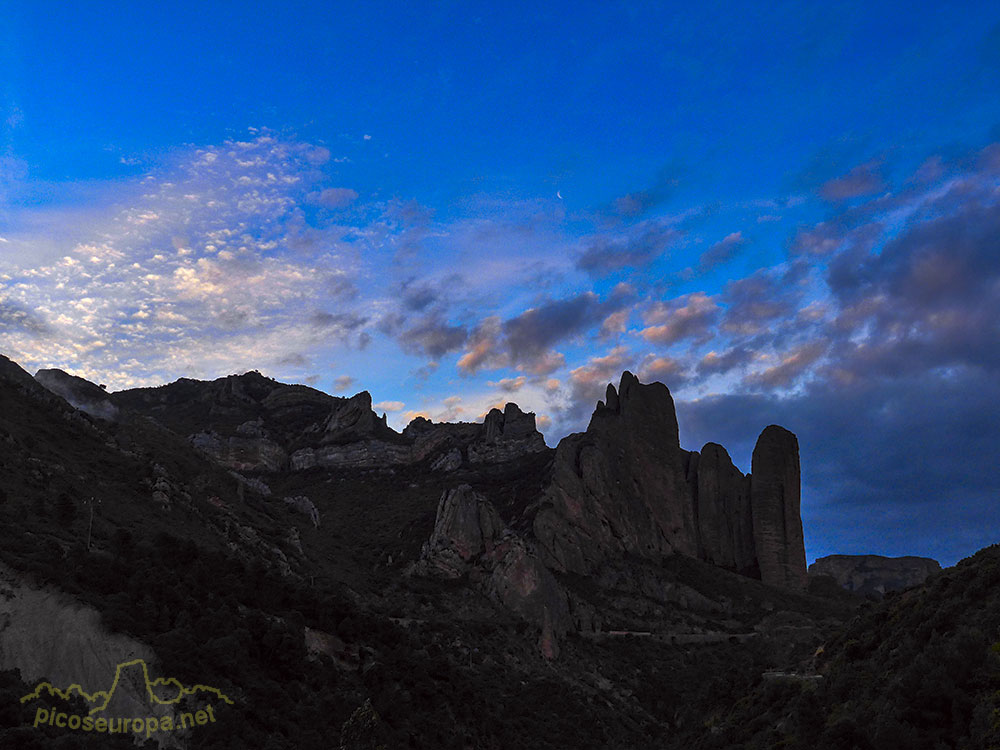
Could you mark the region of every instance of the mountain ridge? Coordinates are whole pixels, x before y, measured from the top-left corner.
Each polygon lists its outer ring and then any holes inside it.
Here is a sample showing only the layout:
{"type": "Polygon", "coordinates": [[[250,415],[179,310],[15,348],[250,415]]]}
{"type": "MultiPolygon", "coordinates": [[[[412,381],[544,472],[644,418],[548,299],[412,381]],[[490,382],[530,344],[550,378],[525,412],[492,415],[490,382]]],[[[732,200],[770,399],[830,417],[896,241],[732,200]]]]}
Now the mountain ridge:
{"type": "MultiPolygon", "coordinates": [[[[373,411],[370,392],[364,390],[350,397],[334,397],[307,386],[284,384],[252,371],[209,381],[182,379],[160,387],[120,391],[106,396],[112,407],[152,417],[188,439],[196,449],[227,469],[261,475],[309,470],[355,468],[384,470],[407,465],[426,465],[431,470],[450,474],[462,466],[503,463],[533,453],[554,455],[549,488],[511,524],[527,526],[546,566],[556,571],[587,574],[604,561],[626,552],[656,558],[675,553],[686,554],[777,585],[805,589],[806,569],[799,503],[798,445],[793,434],[773,424],[762,432],[754,452],[754,473],[740,475],[723,447],[709,442],[700,453],[681,449],[676,413],[669,389],[661,383],[642,384],[631,372],[624,371],[617,389],[609,383],[604,401],[598,402],[586,431],[564,437],[554,450],[547,447],[535,423],[535,415],[508,401],[503,411],[492,409],[481,423],[434,423],[418,417],[398,433],[373,411]]],[[[75,396],[86,389],[92,401],[105,394],[100,388],[57,370],[42,370],[35,378],[58,394],[75,396]]]]}

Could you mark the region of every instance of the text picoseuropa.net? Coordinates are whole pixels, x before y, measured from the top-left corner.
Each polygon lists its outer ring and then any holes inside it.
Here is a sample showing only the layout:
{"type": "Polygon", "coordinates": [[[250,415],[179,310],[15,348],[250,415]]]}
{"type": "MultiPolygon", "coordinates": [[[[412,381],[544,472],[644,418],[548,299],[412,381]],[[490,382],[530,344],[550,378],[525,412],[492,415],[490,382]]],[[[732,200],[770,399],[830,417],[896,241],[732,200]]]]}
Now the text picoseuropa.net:
{"type": "Polygon", "coordinates": [[[175,731],[203,725],[217,721],[212,706],[208,706],[203,710],[180,713],[179,720],[175,721],[173,716],[124,718],[96,718],[61,712],[54,709],[37,708],[33,725],[36,729],[41,726],[53,726],[77,731],[115,734],[132,732],[137,735],[145,734],[148,739],[158,732],[175,731]]]}

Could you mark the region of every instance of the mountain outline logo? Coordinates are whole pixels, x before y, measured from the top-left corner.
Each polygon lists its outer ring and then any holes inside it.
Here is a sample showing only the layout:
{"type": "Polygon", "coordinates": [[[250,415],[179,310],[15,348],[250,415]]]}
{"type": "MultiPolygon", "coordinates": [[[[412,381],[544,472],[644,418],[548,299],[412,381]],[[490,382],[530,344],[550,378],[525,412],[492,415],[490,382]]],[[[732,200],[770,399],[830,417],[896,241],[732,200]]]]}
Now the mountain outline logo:
{"type": "Polygon", "coordinates": [[[67,701],[75,694],[83,699],[88,705],[99,704],[89,710],[88,715],[92,716],[107,709],[112,697],[117,689],[124,670],[136,666],[141,666],[146,692],[151,703],[155,705],[176,705],[186,696],[207,693],[230,705],[234,705],[233,701],[218,688],[202,684],[187,687],[174,677],[151,679],[148,666],[143,658],[139,658],[117,664],[113,683],[108,691],[101,690],[88,694],[79,683],[72,684],[64,690],[56,687],[47,681],[39,682],[34,691],[20,698],[21,704],[41,698],[44,689],[50,697],[55,696],[67,701]],[[160,697],[154,689],[166,687],[176,691],[174,697],[160,697]]]}

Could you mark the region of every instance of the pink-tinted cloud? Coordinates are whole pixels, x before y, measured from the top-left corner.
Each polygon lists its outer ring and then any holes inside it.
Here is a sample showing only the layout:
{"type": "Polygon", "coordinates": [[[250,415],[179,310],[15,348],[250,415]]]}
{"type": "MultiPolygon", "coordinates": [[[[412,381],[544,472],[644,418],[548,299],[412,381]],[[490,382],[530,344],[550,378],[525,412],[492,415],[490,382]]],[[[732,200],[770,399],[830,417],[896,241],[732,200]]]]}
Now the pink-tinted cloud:
{"type": "Polygon", "coordinates": [[[459,370],[467,374],[474,374],[484,368],[493,368],[502,366],[504,361],[503,352],[501,346],[501,322],[499,317],[493,316],[484,319],[468,338],[466,352],[458,359],[457,364],[459,370]]]}
{"type": "Polygon", "coordinates": [[[677,387],[687,379],[686,369],[683,363],[678,359],[662,355],[651,355],[644,358],[639,367],[638,376],[644,382],[660,381],[672,388],[677,387]]]}
{"type": "Polygon", "coordinates": [[[625,332],[630,314],[630,310],[624,309],[615,312],[608,316],[601,324],[598,334],[600,338],[605,339],[611,338],[618,334],[625,332]]]}
{"type": "Polygon", "coordinates": [[[786,387],[805,374],[810,366],[817,362],[825,353],[829,346],[827,342],[810,342],[782,355],[778,363],[748,377],[748,381],[755,384],[776,388],[786,387]]]}
{"type": "Polygon", "coordinates": [[[686,339],[704,340],[708,337],[720,314],[720,309],[713,299],[703,292],[696,292],[671,301],[654,303],[644,315],[646,326],[641,332],[641,336],[648,342],[670,345],[686,339]]]}
{"type": "Polygon", "coordinates": [[[488,381],[488,385],[497,388],[505,393],[514,393],[523,388],[527,381],[526,376],[518,376],[515,378],[503,378],[498,381],[488,381]]]}

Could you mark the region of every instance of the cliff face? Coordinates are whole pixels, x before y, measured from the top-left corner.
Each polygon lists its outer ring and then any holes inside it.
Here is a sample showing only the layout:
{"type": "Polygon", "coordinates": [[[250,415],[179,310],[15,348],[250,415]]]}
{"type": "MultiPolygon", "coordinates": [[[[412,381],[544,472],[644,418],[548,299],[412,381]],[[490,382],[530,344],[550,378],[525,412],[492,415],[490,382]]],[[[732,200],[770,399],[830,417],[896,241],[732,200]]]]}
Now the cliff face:
{"type": "Polygon", "coordinates": [[[941,571],[941,565],[936,561],[929,558],[910,556],[892,558],[875,555],[830,555],[816,560],[808,569],[809,577],[831,576],[845,589],[861,594],[879,597],[888,592],[897,591],[924,583],[928,577],[941,571]]]}
{"type": "MultiPolygon", "coordinates": [[[[753,474],[742,474],[722,445],[707,443],[700,453],[681,449],[674,403],[667,387],[659,383],[643,385],[632,373],[624,372],[618,388],[608,385],[605,400],[598,403],[586,432],[567,436],[557,446],[550,480],[539,499],[507,525],[495,507],[467,484],[442,494],[433,531],[411,573],[455,580],[467,575],[497,601],[539,627],[541,652],[551,657],[558,653],[558,636],[571,626],[583,629],[601,616],[562,586],[574,579],[557,579],[552,572],[588,577],[605,593],[621,588],[621,595],[692,607],[700,595],[685,596],[657,572],[667,569],[667,556],[689,556],[784,589],[806,588],[805,556],[799,507],[799,461],[797,440],[791,432],[773,425],[762,431],[753,454],[753,474]]],[[[496,441],[507,434],[517,440],[532,440],[518,409],[509,407],[503,414],[492,411],[482,428],[487,440],[496,441]]],[[[416,423],[407,429],[422,436],[432,431],[428,424],[416,423]]]]}
{"type": "Polygon", "coordinates": [[[606,400],[598,403],[587,431],[566,437],[557,447],[552,480],[533,519],[533,530],[546,564],[554,570],[588,575],[606,561],[628,554],[655,560],[676,552],[756,577],[771,585],[800,589],[806,586],[805,557],[799,509],[799,457],[795,435],[775,425],[762,432],[754,452],[753,475],[742,475],[722,446],[709,442],[700,453],[681,450],[673,401],[668,389],[660,383],[642,384],[630,373],[624,372],[618,389],[608,385],[606,400]]]}
{"type": "Polygon", "coordinates": [[[467,451],[469,462],[473,464],[482,463],[494,463],[510,460],[524,454],[540,452],[547,449],[542,434],[537,430],[534,413],[526,413],[521,411],[517,404],[509,401],[502,412],[494,407],[486,416],[481,431],[469,445],[467,451]]]}
{"type": "Polygon", "coordinates": [[[465,572],[469,563],[482,554],[490,553],[504,528],[504,524],[494,507],[468,485],[461,485],[442,494],[437,510],[434,529],[430,538],[423,548],[421,558],[432,569],[435,576],[446,578],[458,578],[465,572]]]}
{"type": "MultiPolygon", "coordinates": [[[[630,555],[655,562],[673,554],[684,554],[782,587],[803,588],[807,581],[800,514],[798,445],[794,434],[774,425],[764,430],[755,446],[751,475],[743,475],[720,444],[708,443],[697,453],[681,449],[674,403],[668,388],[660,383],[643,384],[627,371],[616,388],[609,384],[604,401],[598,402],[586,432],[568,436],[558,445],[546,487],[539,498],[507,521],[534,534],[539,557],[553,571],[590,575],[606,562],[630,555]]],[[[483,423],[434,423],[419,417],[398,434],[373,412],[371,395],[364,391],[350,398],[336,398],[307,387],[281,384],[255,372],[204,382],[183,379],[165,387],[108,394],[86,381],[56,371],[42,372],[36,378],[75,403],[95,404],[119,414],[135,412],[157,419],[221,465],[239,472],[283,472],[309,469],[384,468],[425,463],[430,472],[440,474],[508,461],[547,450],[534,418],[512,403],[488,413],[483,423]]]]}
{"type": "Polygon", "coordinates": [[[488,596],[523,619],[536,625],[540,632],[538,645],[544,657],[555,658],[558,654],[558,638],[569,628],[570,618],[566,594],[539,558],[533,546],[523,537],[504,527],[501,517],[492,504],[467,484],[443,492],[438,506],[434,531],[422,550],[420,559],[410,570],[411,574],[453,579],[468,574],[488,596]]]}
{"type": "Polygon", "coordinates": [[[707,443],[699,454],[695,454],[694,473],[697,480],[697,508],[699,543],[699,557],[706,561],[741,573],[752,574],[756,567],[756,560],[750,490],[750,476],[744,474],[736,468],[724,447],[715,443],[707,443]]]}
{"type": "Polygon", "coordinates": [[[371,394],[367,391],[363,391],[350,398],[335,402],[330,414],[323,426],[323,434],[321,441],[325,444],[343,444],[361,440],[378,439],[391,439],[397,435],[387,426],[385,414],[380,420],[373,410],[371,394]]]}
{"type": "Polygon", "coordinates": [[[676,552],[691,555],[698,553],[693,486],[686,477],[689,455],[680,449],[674,404],[667,388],[659,383],[643,385],[628,371],[622,377],[618,392],[609,384],[605,402],[599,402],[586,432],[565,437],[557,447],[552,481],[532,525],[548,564],[556,570],[587,574],[606,559],[628,553],[654,558],[676,552]]]}

